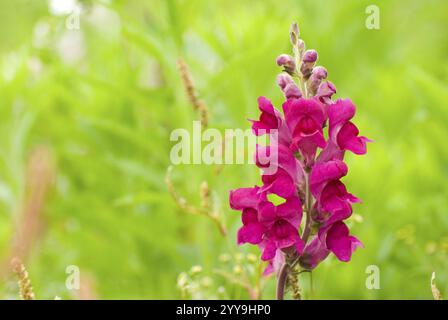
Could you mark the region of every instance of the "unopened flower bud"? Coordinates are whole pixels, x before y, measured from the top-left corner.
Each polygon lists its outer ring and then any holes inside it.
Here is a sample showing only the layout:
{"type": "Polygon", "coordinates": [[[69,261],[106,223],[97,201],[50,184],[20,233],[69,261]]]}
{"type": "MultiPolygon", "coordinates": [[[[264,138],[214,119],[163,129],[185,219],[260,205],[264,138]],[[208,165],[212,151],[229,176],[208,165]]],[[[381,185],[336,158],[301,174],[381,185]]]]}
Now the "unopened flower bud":
{"type": "Polygon", "coordinates": [[[297,38],[296,34],[295,34],[291,32],[290,35],[290,41],[293,46],[297,43],[297,38]]]}
{"type": "Polygon", "coordinates": [[[295,23],[292,23],[291,28],[291,32],[293,32],[298,36],[300,36],[300,32],[299,27],[297,22],[293,22],[295,23]]]}
{"type": "Polygon", "coordinates": [[[313,63],[317,61],[318,55],[316,51],[312,49],[310,49],[305,52],[303,56],[302,61],[308,63],[313,63]]]}
{"type": "Polygon", "coordinates": [[[292,56],[286,54],[282,54],[277,57],[276,61],[279,66],[294,66],[294,60],[292,56]]]}
{"type": "Polygon", "coordinates": [[[282,73],[277,76],[277,83],[281,89],[283,91],[288,84],[293,83],[294,83],[294,81],[290,75],[286,73],[282,73]]]}
{"type": "Polygon", "coordinates": [[[304,54],[302,59],[301,72],[302,73],[305,80],[307,80],[310,76],[312,72],[313,68],[318,56],[316,51],[314,50],[307,50],[304,54]]]}
{"type": "Polygon", "coordinates": [[[295,68],[295,64],[294,59],[292,56],[285,54],[281,54],[281,55],[277,57],[276,61],[277,65],[283,67],[286,72],[292,75],[293,73],[294,75],[295,68]]]}
{"type": "Polygon", "coordinates": [[[287,85],[284,90],[284,94],[287,100],[288,99],[297,99],[301,97],[302,95],[299,89],[296,84],[292,83],[287,85]]]}
{"type": "Polygon", "coordinates": [[[312,74],[315,78],[322,80],[326,78],[327,76],[327,72],[326,68],[325,68],[321,66],[318,66],[313,69],[312,74]]]}
{"type": "Polygon", "coordinates": [[[308,86],[309,92],[314,96],[316,93],[323,79],[324,80],[327,76],[327,70],[323,67],[319,66],[314,68],[313,67],[312,73],[309,79],[308,86]]]}
{"type": "Polygon", "coordinates": [[[327,104],[327,105],[331,103],[331,99],[332,95],[336,93],[336,88],[333,83],[329,81],[324,81],[326,82],[321,83],[317,91],[317,95],[319,99],[322,103],[327,104]]]}
{"type": "Polygon", "coordinates": [[[292,45],[295,46],[297,43],[300,37],[300,32],[299,27],[297,23],[293,23],[291,26],[290,31],[290,40],[292,45]]]}
{"type": "Polygon", "coordinates": [[[277,82],[279,86],[283,92],[287,100],[288,99],[299,98],[303,95],[302,94],[299,89],[290,75],[286,73],[281,73],[277,78],[277,82]]]}

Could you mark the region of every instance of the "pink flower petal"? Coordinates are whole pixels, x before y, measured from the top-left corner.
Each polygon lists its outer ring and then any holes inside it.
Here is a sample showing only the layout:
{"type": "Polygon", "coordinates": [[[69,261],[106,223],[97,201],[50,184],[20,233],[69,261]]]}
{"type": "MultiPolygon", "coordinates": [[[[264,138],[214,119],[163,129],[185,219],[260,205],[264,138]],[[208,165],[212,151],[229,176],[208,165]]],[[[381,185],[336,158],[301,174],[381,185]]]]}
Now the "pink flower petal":
{"type": "Polygon", "coordinates": [[[277,207],[277,216],[287,221],[294,227],[297,229],[299,228],[302,218],[302,205],[299,198],[296,196],[290,198],[286,200],[286,202],[282,204],[277,207]]]}
{"type": "Polygon", "coordinates": [[[368,139],[364,137],[358,137],[359,131],[357,127],[351,122],[348,122],[342,126],[338,133],[337,138],[337,142],[340,148],[344,150],[349,150],[356,154],[361,155],[366,153],[367,151],[366,147],[366,143],[368,139]]]}
{"type": "Polygon", "coordinates": [[[319,198],[320,193],[325,186],[326,183],[333,180],[337,180],[341,178],[347,174],[348,170],[347,165],[343,162],[339,160],[332,160],[332,161],[316,163],[312,170],[310,179],[311,183],[311,191],[313,195],[317,198],[319,198]]]}
{"type": "Polygon", "coordinates": [[[252,188],[242,188],[230,191],[229,201],[230,203],[230,207],[235,210],[241,210],[245,208],[256,208],[259,201],[259,197],[258,193],[259,187],[252,188]]]}
{"type": "Polygon", "coordinates": [[[274,241],[272,240],[270,240],[266,242],[261,258],[262,260],[266,261],[270,260],[274,258],[276,254],[277,246],[276,246],[274,241]]]}
{"type": "Polygon", "coordinates": [[[252,223],[254,224],[250,224],[242,226],[238,231],[237,238],[238,244],[240,245],[245,243],[258,244],[262,241],[263,234],[265,230],[263,226],[261,224],[257,223],[252,223]]]}
{"type": "Polygon", "coordinates": [[[348,262],[351,258],[352,253],[357,247],[362,246],[362,243],[356,238],[352,236],[349,236],[349,230],[347,226],[342,222],[337,222],[331,226],[327,233],[326,240],[326,244],[328,249],[332,251],[340,261],[348,262]]]}

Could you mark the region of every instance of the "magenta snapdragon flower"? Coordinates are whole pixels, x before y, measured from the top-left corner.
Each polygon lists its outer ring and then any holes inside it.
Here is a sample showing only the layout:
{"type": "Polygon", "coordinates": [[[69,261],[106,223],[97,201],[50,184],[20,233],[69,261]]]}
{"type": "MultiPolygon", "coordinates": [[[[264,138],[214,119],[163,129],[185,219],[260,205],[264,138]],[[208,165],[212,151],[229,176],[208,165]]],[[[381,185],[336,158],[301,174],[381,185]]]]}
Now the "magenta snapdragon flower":
{"type": "Polygon", "coordinates": [[[327,69],[315,65],[318,56],[315,50],[305,50],[305,43],[300,39],[298,26],[294,23],[290,33],[294,56],[283,54],[277,58],[277,64],[283,68],[283,72],[277,77],[277,83],[286,97],[281,112],[265,97],[258,98],[258,106],[261,112],[259,120],[252,120],[252,131],[256,136],[270,134],[270,146],[257,146],[255,157],[256,164],[261,170],[261,185],[250,188],[242,188],[230,191],[230,204],[231,208],[242,212],[242,226],[238,232],[238,244],[250,243],[259,247],[262,252],[261,259],[270,262],[264,273],[278,272],[278,298],[282,299],[287,276],[299,270],[312,270],[332,253],[341,261],[348,262],[356,248],[364,246],[357,238],[351,235],[345,220],[351,216],[353,211],[352,204],[361,201],[355,196],[348,192],[342,180],[348,173],[348,167],[343,160],[347,150],[359,156],[367,152],[366,144],[371,140],[359,135],[359,130],[352,121],[356,110],[355,106],[349,99],[333,101],[332,97],[337,92],[334,84],[327,80],[327,69]],[[269,200],[272,194],[283,199],[275,204],[269,200]]]}

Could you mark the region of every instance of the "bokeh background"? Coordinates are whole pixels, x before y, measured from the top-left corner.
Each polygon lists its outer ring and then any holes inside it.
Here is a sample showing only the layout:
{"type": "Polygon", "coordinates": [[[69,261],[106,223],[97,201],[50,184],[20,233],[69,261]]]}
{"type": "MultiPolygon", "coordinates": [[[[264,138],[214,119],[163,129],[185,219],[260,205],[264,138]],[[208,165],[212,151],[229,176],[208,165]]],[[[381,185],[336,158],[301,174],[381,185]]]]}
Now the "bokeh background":
{"type": "Polygon", "coordinates": [[[199,96],[208,107],[210,128],[249,128],[248,118],[257,118],[256,98],[264,94],[279,106],[283,97],[274,80],[279,70],[274,61],[278,54],[290,51],[288,32],[291,22],[298,21],[308,48],[319,51],[319,64],[325,66],[338,89],[337,97],[350,97],[358,107],[356,121],[362,133],[375,141],[365,157],[346,156],[350,172],[344,180],[350,191],[363,199],[350,222],[352,232],[364,242],[366,248],[357,251],[348,265],[332,257],[313,271],[313,293],[309,294],[309,274],[302,277],[306,297],[326,299],[431,299],[430,278],[433,270],[441,293],[448,294],[448,62],[448,3],[442,0],[347,1],[285,0],[281,1],[129,0],[91,1],[0,0],[0,245],[1,269],[0,298],[18,299],[16,280],[9,272],[9,258],[21,240],[24,259],[38,298],[166,299],[173,298],[250,298],[255,294],[247,289],[263,286],[262,298],[274,298],[274,278],[260,280],[257,248],[236,247],[236,231],[240,224],[239,214],[231,211],[227,204],[228,190],[259,183],[257,168],[247,165],[210,166],[202,165],[174,166],[170,186],[192,206],[200,206],[199,186],[206,180],[211,191],[211,207],[229,233],[223,237],[210,217],[188,214],[173,200],[165,180],[172,143],[168,139],[173,128],[190,128],[198,116],[187,99],[176,62],[181,56],[190,69],[199,96]],[[365,25],[367,6],[373,4],[380,8],[380,30],[368,30],[365,25]],[[80,267],[81,290],[69,290],[65,285],[68,265],[80,267]],[[380,290],[368,290],[365,285],[368,265],[378,265],[380,272],[380,290]],[[76,6],[81,6],[79,30],[66,23],[76,6]]]}

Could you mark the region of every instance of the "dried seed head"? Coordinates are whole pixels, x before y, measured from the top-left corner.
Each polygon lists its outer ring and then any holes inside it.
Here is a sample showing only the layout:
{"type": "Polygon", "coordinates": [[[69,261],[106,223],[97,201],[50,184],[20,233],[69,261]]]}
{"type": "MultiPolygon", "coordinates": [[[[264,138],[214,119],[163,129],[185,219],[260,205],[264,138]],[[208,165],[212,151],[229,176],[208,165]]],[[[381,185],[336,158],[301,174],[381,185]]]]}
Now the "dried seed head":
{"type": "Polygon", "coordinates": [[[18,279],[18,283],[20,292],[20,296],[22,300],[35,300],[35,295],[33,291],[32,285],[27,271],[25,267],[19,258],[18,259],[17,257],[12,259],[11,264],[13,272],[17,275],[18,279]]]}
{"type": "Polygon", "coordinates": [[[300,300],[302,299],[301,288],[300,288],[298,279],[297,274],[293,273],[295,272],[290,272],[288,275],[287,282],[288,286],[291,291],[291,294],[294,300],[300,300]]]}
{"type": "Polygon", "coordinates": [[[443,300],[442,296],[440,292],[435,283],[435,272],[433,272],[431,276],[431,288],[434,299],[435,300],[443,300]]]}
{"type": "Polygon", "coordinates": [[[207,181],[203,181],[200,186],[200,190],[199,193],[201,201],[201,206],[206,209],[210,207],[210,190],[207,181]]]}
{"type": "Polygon", "coordinates": [[[196,91],[191,74],[187,65],[183,59],[179,58],[177,62],[178,66],[178,69],[182,79],[183,84],[189,100],[192,104],[196,111],[197,107],[197,98],[196,91]]]}
{"type": "Polygon", "coordinates": [[[208,127],[208,109],[204,101],[203,101],[198,98],[197,91],[194,84],[193,79],[189,70],[188,66],[182,58],[179,58],[177,62],[179,71],[188,99],[192,105],[195,111],[199,111],[201,123],[203,127],[208,127]]]}
{"type": "Polygon", "coordinates": [[[197,104],[197,108],[198,108],[200,114],[200,118],[201,124],[203,128],[207,128],[208,127],[209,119],[209,112],[207,106],[203,100],[198,100],[197,104]]]}

